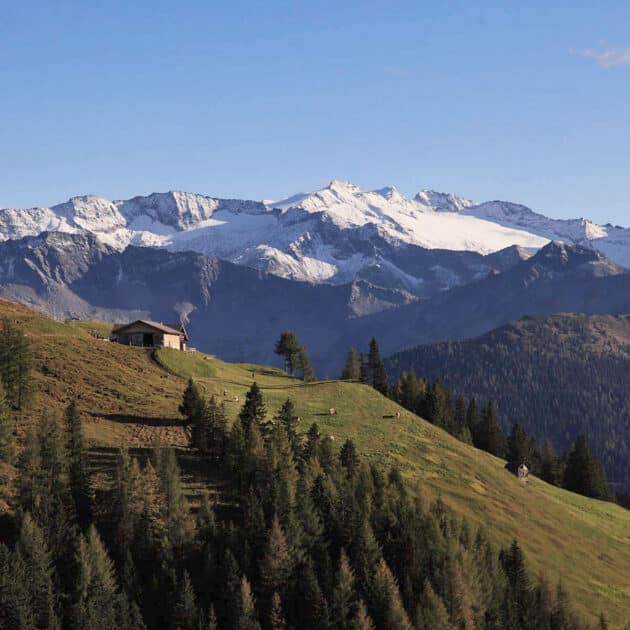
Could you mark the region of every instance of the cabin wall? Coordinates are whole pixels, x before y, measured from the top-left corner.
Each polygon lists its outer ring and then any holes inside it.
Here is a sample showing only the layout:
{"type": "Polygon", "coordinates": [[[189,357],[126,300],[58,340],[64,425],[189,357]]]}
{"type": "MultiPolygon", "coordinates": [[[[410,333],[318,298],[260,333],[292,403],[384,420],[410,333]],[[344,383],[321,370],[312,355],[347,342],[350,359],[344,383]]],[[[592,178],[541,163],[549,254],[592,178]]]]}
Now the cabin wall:
{"type": "Polygon", "coordinates": [[[173,348],[179,350],[180,348],[180,335],[163,334],[163,343],[159,344],[166,348],[173,348]]]}

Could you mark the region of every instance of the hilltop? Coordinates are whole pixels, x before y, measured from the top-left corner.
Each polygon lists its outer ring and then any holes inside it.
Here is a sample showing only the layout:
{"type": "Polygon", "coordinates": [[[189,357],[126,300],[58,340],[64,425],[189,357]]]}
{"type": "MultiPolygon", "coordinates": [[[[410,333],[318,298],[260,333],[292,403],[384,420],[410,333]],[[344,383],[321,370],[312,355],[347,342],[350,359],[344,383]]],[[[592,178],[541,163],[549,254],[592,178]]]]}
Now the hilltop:
{"type": "Polygon", "coordinates": [[[77,394],[85,432],[95,457],[114,446],[145,447],[157,444],[179,446],[181,456],[194,457],[185,447],[187,439],[177,409],[187,378],[193,376],[206,393],[225,399],[230,419],[236,417],[240,404],[228,401],[237,396],[241,402],[254,377],[260,385],[270,414],[289,396],[295,401],[303,431],[316,421],[323,434],[333,435],[339,445],[349,436],[369,459],[385,469],[396,464],[425,501],[441,495],[446,504],[477,526],[484,526],[493,542],[503,545],[518,537],[533,573],[544,571],[552,582],[561,577],[578,610],[592,619],[603,608],[614,623],[621,623],[630,617],[630,587],[628,583],[630,514],[617,506],[581,497],[534,479],[524,488],[504,468],[504,462],[462,443],[360,383],[332,381],[304,384],[274,368],[245,364],[230,364],[202,354],[162,350],[153,358],[145,349],[124,347],[99,339],[111,329],[105,324],[73,321],[57,323],[11,303],[0,302],[0,315],[16,322],[28,336],[33,348],[37,394],[32,411],[23,418],[22,426],[43,413],[58,413],[77,394]],[[330,417],[327,412],[334,405],[339,415],[330,417]]]}

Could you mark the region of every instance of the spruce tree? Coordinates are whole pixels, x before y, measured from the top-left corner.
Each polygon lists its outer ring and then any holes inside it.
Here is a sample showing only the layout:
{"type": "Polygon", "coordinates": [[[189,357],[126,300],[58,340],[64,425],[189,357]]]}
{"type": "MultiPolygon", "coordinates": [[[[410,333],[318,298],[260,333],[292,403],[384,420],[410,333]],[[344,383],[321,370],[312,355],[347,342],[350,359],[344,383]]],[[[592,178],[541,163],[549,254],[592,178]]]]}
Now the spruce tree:
{"type": "Polygon", "coordinates": [[[361,365],[359,357],[357,353],[354,349],[351,349],[348,354],[347,360],[342,372],[341,377],[342,380],[359,380],[361,376],[361,365]]]}
{"type": "Polygon", "coordinates": [[[531,467],[532,465],[532,454],[530,448],[530,439],[526,431],[522,425],[516,422],[513,426],[507,439],[507,445],[506,458],[509,463],[516,467],[523,463],[531,467]]]}
{"type": "Polygon", "coordinates": [[[359,460],[355,445],[354,444],[351,439],[347,439],[342,446],[340,452],[340,459],[341,465],[346,469],[348,477],[353,477],[357,471],[359,466],[359,460]]]}
{"type": "Polygon", "coordinates": [[[287,399],[282,405],[274,418],[274,421],[283,425],[285,429],[287,437],[293,451],[294,457],[298,457],[300,453],[300,437],[297,431],[297,427],[300,419],[296,415],[294,402],[290,399],[287,399]]]}
{"type": "Polygon", "coordinates": [[[443,601],[434,590],[428,579],[425,579],[421,598],[416,610],[415,617],[415,621],[416,627],[420,630],[448,630],[452,627],[450,623],[448,611],[443,601]]]}
{"type": "Polygon", "coordinates": [[[239,414],[239,420],[242,426],[245,437],[248,437],[252,424],[256,424],[259,428],[264,423],[266,415],[266,409],[261,391],[257,383],[253,382],[247,393],[244,404],[239,414]]]}
{"type": "Polygon", "coordinates": [[[0,378],[4,386],[8,402],[15,410],[22,410],[29,400],[32,393],[32,379],[31,375],[32,365],[32,358],[29,344],[23,333],[14,326],[9,320],[5,319],[0,330],[0,378]]]}
{"type": "Polygon", "coordinates": [[[541,468],[540,477],[545,481],[553,485],[558,485],[562,481],[559,472],[559,464],[558,459],[549,440],[544,441],[541,453],[541,468]]]}
{"type": "Polygon", "coordinates": [[[282,607],[280,595],[275,591],[272,596],[271,604],[271,608],[269,616],[269,626],[270,630],[286,630],[287,626],[282,607]]]}
{"type": "Polygon", "coordinates": [[[506,442],[505,435],[501,429],[494,404],[490,402],[483,411],[482,418],[478,426],[477,433],[473,433],[473,438],[475,446],[492,454],[498,457],[505,457],[506,442]]]}
{"type": "Polygon", "coordinates": [[[389,388],[388,385],[387,376],[384,364],[381,358],[380,353],[376,339],[372,338],[370,342],[368,357],[368,366],[372,387],[381,393],[386,396],[389,388]]]}
{"type": "Polygon", "coordinates": [[[299,359],[301,347],[294,332],[290,331],[284,331],[276,343],[274,353],[284,357],[285,367],[289,375],[293,375],[299,364],[299,359]]]}
{"type": "Polygon", "coordinates": [[[601,464],[592,455],[586,436],[582,434],[577,437],[568,457],[564,477],[564,488],[589,497],[600,499],[609,499],[609,492],[601,464]]]}
{"type": "Polygon", "coordinates": [[[374,630],[374,625],[368,613],[367,608],[363,600],[360,600],[357,608],[357,612],[350,626],[351,630],[374,630]]]}
{"type": "Polygon", "coordinates": [[[184,391],[182,402],[178,407],[179,411],[184,417],[187,424],[191,423],[195,417],[199,412],[199,408],[202,403],[202,398],[195,382],[190,378],[184,391]]]}

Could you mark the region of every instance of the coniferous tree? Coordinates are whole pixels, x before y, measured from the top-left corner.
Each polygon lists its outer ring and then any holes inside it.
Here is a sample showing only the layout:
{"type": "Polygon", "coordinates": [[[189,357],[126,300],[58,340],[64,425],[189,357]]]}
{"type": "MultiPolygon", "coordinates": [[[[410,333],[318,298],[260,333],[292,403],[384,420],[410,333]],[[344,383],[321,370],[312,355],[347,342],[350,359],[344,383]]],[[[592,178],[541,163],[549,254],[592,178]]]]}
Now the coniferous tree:
{"type": "Polygon", "coordinates": [[[300,346],[298,351],[297,360],[297,368],[301,373],[301,377],[304,382],[313,382],[316,380],[316,376],[309,359],[306,347],[304,346],[300,346]]]}
{"type": "Polygon", "coordinates": [[[509,463],[515,466],[525,463],[528,467],[532,468],[533,456],[530,438],[523,426],[516,421],[513,426],[511,431],[507,438],[506,458],[509,463]]]}
{"type": "Polygon", "coordinates": [[[350,625],[351,630],[374,630],[374,625],[368,613],[367,608],[363,600],[360,600],[357,608],[357,612],[354,618],[353,618],[351,626],[350,625]]]}
{"type": "Polygon", "coordinates": [[[357,452],[353,442],[349,439],[347,439],[342,446],[340,453],[340,460],[341,464],[346,470],[349,477],[353,477],[357,471],[359,466],[359,460],[357,452]]]}
{"type": "Polygon", "coordinates": [[[283,331],[275,346],[275,353],[284,357],[285,363],[285,367],[289,375],[293,375],[299,364],[300,351],[301,347],[294,332],[290,331],[283,331]]]}
{"type": "Polygon", "coordinates": [[[69,478],[72,495],[78,520],[84,530],[91,520],[91,494],[83,436],[81,420],[75,401],[72,401],[65,411],[65,421],[68,444],[67,448],[69,456],[69,478]]]}
{"type": "Polygon", "coordinates": [[[199,414],[199,408],[202,403],[202,398],[196,383],[190,378],[184,391],[182,402],[178,407],[179,411],[185,418],[187,424],[191,423],[195,417],[199,414]]]}
{"type": "Polygon", "coordinates": [[[255,602],[250,583],[244,575],[241,581],[237,626],[239,630],[260,630],[260,625],[257,619],[255,607],[255,602]]]}
{"type": "Polygon", "coordinates": [[[545,440],[541,453],[541,470],[540,475],[543,480],[553,485],[557,485],[561,482],[558,459],[549,440],[545,440]]]}
{"type": "Polygon", "coordinates": [[[486,407],[483,412],[481,420],[478,425],[476,433],[473,433],[473,440],[476,447],[486,451],[498,457],[505,457],[506,441],[505,436],[499,424],[495,406],[491,401],[486,407]]]}
{"type": "Polygon", "coordinates": [[[357,352],[353,349],[351,349],[348,354],[347,360],[342,372],[341,377],[342,380],[360,380],[361,376],[361,363],[357,352]]]}
{"type": "Polygon", "coordinates": [[[300,420],[296,415],[294,402],[290,399],[287,399],[282,405],[274,419],[274,421],[283,425],[285,429],[287,437],[293,451],[294,457],[298,457],[300,453],[300,436],[297,431],[297,427],[300,420]]]}
{"type": "Polygon", "coordinates": [[[416,627],[420,630],[448,630],[452,627],[450,623],[449,615],[443,600],[435,592],[428,579],[425,579],[421,599],[417,607],[415,617],[416,627]]]}
{"type": "Polygon", "coordinates": [[[281,594],[286,593],[289,578],[292,568],[292,563],[290,550],[283,530],[277,516],[274,516],[271,527],[269,531],[263,555],[260,565],[260,574],[263,591],[270,600],[274,592],[281,594]]]}
{"type": "Polygon", "coordinates": [[[15,410],[22,410],[29,400],[32,392],[32,378],[31,374],[32,362],[30,347],[24,334],[13,325],[9,320],[5,319],[0,330],[0,378],[4,386],[8,402],[15,410]]]}
{"type": "Polygon", "coordinates": [[[360,382],[364,384],[371,384],[372,380],[371,375],[368,359],[362,352],[359,357],[360,365],[360,382]]]}
{"type": "Polygon", "coordinates": [[[333,594],[332,609],[332,617],[335,621],[336,626],[341,630],[351,630],[357,610],[356,601],[356,594],[354,590],[354,575],[347,556],[342,548],[340,555],[339,569],[337,573],[335,589],[333,594]]]}
{"type": "Polygon", "coordinates": [[[373,607],[374,615],[378,626],[391,630],[412,630],[412,626],[402,602],[397,582],[390,569],[384,559],[381,559],[376,569],[373,588],[374,598],[373,607]]]}
{"type": "Polygon", "coordinates": [[[117,611],[121,602],[116,581],[114,565],[109,557],[94,525],[89,528],[87,539],[81,537],[79,546],[78,563],[77,601],[74,615],[76,627],[86,630],[97,627],[107,630],[116,630],[118,626],[117,611]]]}
{"type": "Polygon", "coordinates": [[[17,573],[21,573],[23,577],[20,586],[19,598],[22,603],[23,612],[32,619],[36,628],[47,628],[56,627],[58,622],[55,610],[55,599],[52,578],[53,572],[52,559],[42,531],[28,513],[23,516],[16,552],[17,573]]]}
{"type": "Polygon", "coordinates": [[[199,625],[199,613],[197,607],[195,595],[192,583],[188,572],[184,572],[181,582],[177,599],[174,609],[173,620],[173,628],[177,630],[198,630],[199,625]]]}
{"type": "Polygon", "coordinates": [[[13,421],[10,415],[2,382],[0,380],[0,462],[6,462],[10,463],[14,461],[15,450],[13,430],[13,421]]]}
{"type": "Polygon", "coordinates": [[[608,499],[609,493],[601,464],[593,457],[585,435],[580,435],[576,440],[567,460],[563,486],[567,489],[593,498],[608,499]]]}
{"type": "Polygon", "coordinates": [[[266,415],[266,409],[261,391],[257,383],[253,382],[246,395],[245,402],[239,414],[239,420],[242,426],[245,437],[249,436],[250,430],[253,423],[260,427],[264,423],[266,415]]]}
{"type": "Polygon", "coordinates": [[[368,368],[372,387],[384,395],[387,395],[389,387],[388,386],[387,375],[384,364],[381,358],[376,338],[371,338],[368,356],[368,368]]]}
{"type": "Polygon", "coordinates": [[[282,608],[282,604],[280,596],[277,592],[274,591],[271,602],[271,608],[269,616],[269,624],[270,630],[285,630],[287,627],[286,620],[282,608]]]}

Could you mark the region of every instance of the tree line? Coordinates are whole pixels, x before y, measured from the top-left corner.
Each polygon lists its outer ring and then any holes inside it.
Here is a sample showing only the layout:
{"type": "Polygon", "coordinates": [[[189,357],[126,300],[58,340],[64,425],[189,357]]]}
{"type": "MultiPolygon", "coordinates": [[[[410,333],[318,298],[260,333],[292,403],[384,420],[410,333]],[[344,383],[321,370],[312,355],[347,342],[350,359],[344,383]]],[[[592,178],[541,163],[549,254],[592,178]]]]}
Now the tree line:
{"type": "MultiPolygon", "coordinates": [[[[451,391],[440,382],[417,378],[413,370],[403,372],[395,383],[389,384],[385,366],[380,356],[377,341],[373,337],[367,354],[358,354],[354,349],[350,350],[340,378],[347,380],[356,380],[370,385],[408,410],[438,426],[464,442],[507,460],[509,469],[515,472],[520,464],[525,463],[531,472],[549,483],[589,497],[606,500],[612,499],[602,466],[592,452],[586,436],[579,435],[569,449],[558,455],[554,450],[549,440],[545,440],[541,448],[521,423],[514,422],[509,433],[504,432],[495,404],[492,400],[480,406],[474,397],[467,401],[462,395],[454,396],[451,391]]],[[[622,505],[628,507],[628,495],[620,494],[614,498],[622,505]]]]}
{"type": "Polygon", "coordinates": [[[110,484],[97,487],[91,475],[77,405],[69,405],[62,420],[47,415],[28,432],[18,463],[17,490],[13,514],[0,521],[0,628],[140,629],[145,628],[255,630],[401,629],[436,630],[462,628],[563,630],[587,627],[577,617],[561,584],[552,585],[544,578],[533,578],[518,542],[497,550],[483,530],[473,530],[469,523],[454,516],[440,500],[428,506],[416,497],[395,467],[386,473],[364,459],[349,439],[339,447],[314,424],[303,434],[299,432],[295,407],[290,399],[271,415],[256,383],[251,386],[237,420],[228,428],[220,405],[205,400],[191,382],[182,401],[182,413],[190,421],[196,466],[227,482],[229,490],[221,497],[230,507],[213,504],[205,492],[194,510],[184,492],[176,450],[154,448],[133,455],[121,448],[110,484]]]}

